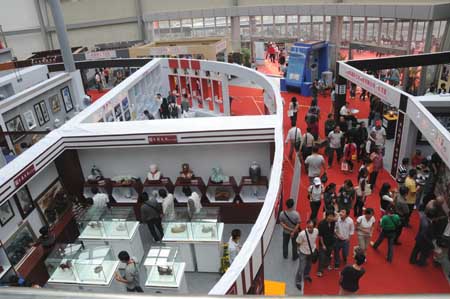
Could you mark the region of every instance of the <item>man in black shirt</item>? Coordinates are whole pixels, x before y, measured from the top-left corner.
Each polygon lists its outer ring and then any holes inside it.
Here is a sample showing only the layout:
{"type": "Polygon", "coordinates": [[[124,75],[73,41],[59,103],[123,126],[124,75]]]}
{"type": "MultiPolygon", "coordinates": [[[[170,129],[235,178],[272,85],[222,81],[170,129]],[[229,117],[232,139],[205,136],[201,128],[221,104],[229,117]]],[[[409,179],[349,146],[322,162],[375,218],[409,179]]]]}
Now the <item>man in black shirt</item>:
{"type": "Polygon", "coordinates": [[[410,259],[410,264],[415,264],[419,266],[426,266],[426,262],[428,258],[431,254],[434,247],[432,241],[433,237],[432,224],[430,217],[431,216],[428,212],[424,212],[426,213],[420,215],[420,223],[419,230],[415,238],[416,242],[411,254],[410,259]]]}
{"type": "Polygon", "coordinates": [[[320,222],[318,226],[319,234],[319,262],[317,276],[322,277],[324,268],[330,265],[331,256],[335,243],[336,239],[335,234],[335,212],[329,209],[326,213],[326,217],[320,222]]]}

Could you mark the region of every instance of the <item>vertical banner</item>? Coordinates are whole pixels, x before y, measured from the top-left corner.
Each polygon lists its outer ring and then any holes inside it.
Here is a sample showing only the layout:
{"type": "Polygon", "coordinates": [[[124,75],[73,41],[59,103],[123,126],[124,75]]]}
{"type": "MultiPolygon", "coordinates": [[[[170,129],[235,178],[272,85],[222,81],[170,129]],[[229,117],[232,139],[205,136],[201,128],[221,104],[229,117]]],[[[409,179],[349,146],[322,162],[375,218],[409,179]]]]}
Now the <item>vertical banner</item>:
{"type": "Polygon", "coordinates": [[[404,113],[400,111],[399,111],[397,123],[397,127],[395,135],[393,158],[392,162],[391,171],[391,175],[395,178],[397,174],[397,172],[400,156],[400,150],[403,132],[404,120],[404,113]]]}

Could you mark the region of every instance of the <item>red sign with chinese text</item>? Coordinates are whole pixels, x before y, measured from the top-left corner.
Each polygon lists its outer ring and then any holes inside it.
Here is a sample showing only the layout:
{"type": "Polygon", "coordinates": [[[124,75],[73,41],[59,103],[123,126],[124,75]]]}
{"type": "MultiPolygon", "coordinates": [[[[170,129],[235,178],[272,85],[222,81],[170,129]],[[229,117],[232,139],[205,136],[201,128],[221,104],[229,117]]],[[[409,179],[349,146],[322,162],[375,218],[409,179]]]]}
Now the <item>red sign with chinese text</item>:
{"type": "Polygon", "coordinates": [[[16,188],[21,186],[33,176],[36,172],[36,170],[34,164],[33,164],[28,167],[21,173],[20,172],[19,176],[14,179],[14,183],[16,188]]]}
{"type": "Polygon", "coordinates": [[[148,140],[149,144],[174,144],[178,143],[177,135],[157,135],[155,136],[148,136],[148,140]]]}

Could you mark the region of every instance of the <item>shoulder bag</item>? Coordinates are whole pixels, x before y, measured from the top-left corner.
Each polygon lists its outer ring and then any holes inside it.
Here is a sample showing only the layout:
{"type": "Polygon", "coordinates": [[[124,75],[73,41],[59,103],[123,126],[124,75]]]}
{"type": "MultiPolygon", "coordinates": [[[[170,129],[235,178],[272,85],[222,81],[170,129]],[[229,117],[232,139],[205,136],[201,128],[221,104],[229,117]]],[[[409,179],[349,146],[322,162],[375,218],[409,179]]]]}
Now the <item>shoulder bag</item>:
{"type": "Polygon", "coordinates": [[[311,261],[313,264],[317,262],[318,260],[318,252],[317,247],[313,252],[311,245],[308,234],[307,229],[305,229],[305,233],[308,244],[308,246],[310,250],[311,254],[310,253],[311,261]]]}
{"type": "Polygon", "coordinates": [[[283,213],[288,220],[292,225],[297,226],[298,223],[296,223],[290,219],[290,218],[284,210],[283,213]]]}

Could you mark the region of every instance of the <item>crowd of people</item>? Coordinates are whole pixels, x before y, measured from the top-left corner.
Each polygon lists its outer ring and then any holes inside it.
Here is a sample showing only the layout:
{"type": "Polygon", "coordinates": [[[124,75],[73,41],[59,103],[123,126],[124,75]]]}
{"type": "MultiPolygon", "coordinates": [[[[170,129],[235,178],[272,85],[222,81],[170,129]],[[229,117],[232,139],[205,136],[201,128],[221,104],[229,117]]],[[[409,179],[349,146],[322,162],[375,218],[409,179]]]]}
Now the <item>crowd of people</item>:
{"type": "Polygon", "coordinates": [[[378,178],[383,169],[386,138],[386,132],[382,125],[381,118],[382,113],[380,100],[365,93],[370,100],[371,110],[368,126],[364,120],[359,121],[353,113],[348,102],[336,112],[339,114],[329,113],[323,125],[325,139],[319,138],[320,109],[317,103],[317,96],[313,98],[305,118],[307,128],[304,134],[297,125],[297,118],[299,110],[298,101],[294,96],[289,104],[287,115],[292,123],[285,141],[290,144],[288,159],[292,159],[295,152],[297,157],[303,164],[310,184],[307,190],[307,198],[298,198],[298,201],[308,200],[310,206],[307,219],[303,222],[292,198],[286,201],[286,209],[281,212],[279,220],[283,230],[283,257],[288,259],[289,241],[292,245],[292,259],[300,261],[295,280],[296,287],[301,290],[304,281],[311,282],[312,263],[318,262],[316,277],[325,276],[325,269],[340,271],[340,294],[349,294],[358,291],[358,282],[365,272],[363,266],[368,250],[377,250],[386,240],[387,250],[386,262],[393,263],[395,247],[401,245],[401,237],[404,228],[410,228],[410,218],[416,212],[420,219],[419,229],[415,239],[415,246],[411,250],[409,263],[419,266],[426,266],[429,258],[435,253],[433,261],[437,263],[449,246],[450,233],[448,200],[441,195],[434,193],[439,173],[444,171],[445,165],[437,154],[423,157],[419,149],[414,156],[403,158],[399,166],[395,183],[388,181],[379,182],[378,178]],[[338,170],[346,174],[345,182],[340,186],[329,180],[327,170],[333,167],[337,161],[338,170]],[[350,252],[350,240],[356,234],[358,246],[353,249],[354,265],[347,265],[350,252]],[[377,214],[373,199],[379,197],[379,212],[377,214]]]}

